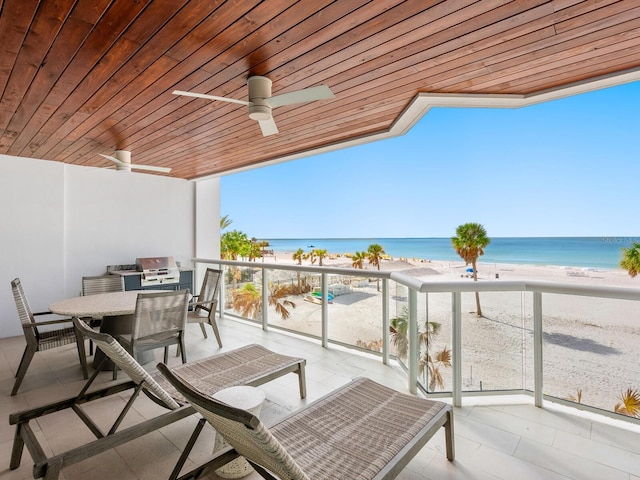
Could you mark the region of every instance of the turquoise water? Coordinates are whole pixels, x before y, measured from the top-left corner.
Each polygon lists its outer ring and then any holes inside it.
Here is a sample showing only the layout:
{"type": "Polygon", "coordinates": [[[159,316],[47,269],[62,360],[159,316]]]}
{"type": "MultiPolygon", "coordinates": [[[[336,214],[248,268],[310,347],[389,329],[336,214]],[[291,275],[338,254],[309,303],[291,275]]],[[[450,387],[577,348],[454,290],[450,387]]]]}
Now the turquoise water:
{"type": "MultiPolygon", "coordinates": [[[[515,238],[500,237],[492,239],[480,261],[489,263],[529,264],[583,267],[610,269],[618,268],[621,257],[621,248],[630,246],[632,242],[640,242],[640,237],[521,237],[515,238]]],[[[460,257],[454,251],[449,238],[355,238],[351,239],[267,239],[275,252],[293,252],[301,247],[305,252],[314,249],[325,249],[330,253],[352,253],[356,251],[366,251],[370,244],[375,243],[379,244],[384,248],[385,252],[393,257],[401,257],[451,261],[461,261],[460,257]]]]}

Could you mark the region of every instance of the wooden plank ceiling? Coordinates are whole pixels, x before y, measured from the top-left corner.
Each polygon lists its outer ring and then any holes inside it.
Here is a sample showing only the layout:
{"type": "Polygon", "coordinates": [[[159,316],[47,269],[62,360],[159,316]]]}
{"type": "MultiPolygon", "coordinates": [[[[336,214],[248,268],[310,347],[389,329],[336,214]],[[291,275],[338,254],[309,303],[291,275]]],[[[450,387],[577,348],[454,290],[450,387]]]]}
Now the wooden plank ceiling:
{"type": "Polygon", "coordinates": [[[133,163],[172,167],[170,176],[188,179],[217,174],[387,130],[418,92],[478,94],[527,94],[640,67],[640,2],[636,0],[447,0],[372,0],[233,1],[141,0],[0,0],[0,153],[91,166],[110,166],[98,153],[113,154],[116,149],[131,150],[133,163]],[[334,99],[278,108],[273,111],[280,133],[264,138],[257,123],[248,118],[247,106],[176,96],[170,92],[177,89],[247,100],[246,79],[251,75],[265,75],[273,81],[273,95],[322,84],[328,85],[336,95],[334,99]]]}

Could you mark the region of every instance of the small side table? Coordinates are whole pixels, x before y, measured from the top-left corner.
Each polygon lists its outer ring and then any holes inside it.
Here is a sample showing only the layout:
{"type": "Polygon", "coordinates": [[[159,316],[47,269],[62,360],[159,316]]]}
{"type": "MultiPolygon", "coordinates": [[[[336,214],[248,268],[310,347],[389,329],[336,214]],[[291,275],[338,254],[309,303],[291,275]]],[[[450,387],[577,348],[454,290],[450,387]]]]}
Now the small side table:
{"type": "MultiPolygon", "coordinates": [[[[265,399],[265,393],[261,390],[255,387],[247,386],[237,386],[221,390],[212,397],[217,400],[231,406],[245,410],[258,417],[265,399]]],[[[214,471],[219,477],[227,479],[235,479],[244,477],[255,471],[244,457],[240,457],[214,471]]],[[[214,448],[214,453],[229,446],[222,436],[216,433],[214,448]]]]}

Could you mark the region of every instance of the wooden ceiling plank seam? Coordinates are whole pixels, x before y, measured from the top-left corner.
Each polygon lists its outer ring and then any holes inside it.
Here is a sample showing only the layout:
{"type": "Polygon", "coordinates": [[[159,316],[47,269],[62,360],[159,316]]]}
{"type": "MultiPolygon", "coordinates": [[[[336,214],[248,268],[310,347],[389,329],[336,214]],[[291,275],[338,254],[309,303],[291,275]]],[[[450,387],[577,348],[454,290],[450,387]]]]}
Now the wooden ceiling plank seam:
{"type": "MultiPolygon", "coordinates": [[[[597,24],[602,18],[620,14],[630,10],[629,5],[623,2],[612,0],[608,0],[609,4],[599,4],[597,9],[591,9],[582,14],[582,10],[576,12],[580,14],[563,20],[557,17],[556,24],[556,29],[559,34],[574,29],[583,29],[592,24],[597,24]]],[[[595,3],[593,0],[587,3],[595,3]]],[[[636,7],[639,5],[636,2],[636,7]]],[[[555,14],[559,16],[561,14],[555,14]]]]}
{"type": "Polygon", "coordinates": [[[94,8],[98,6],[106,7],[110,0],[103,0],[101,5],[99,1],[95,0],[91,2],[79,2],[71,12],[53,43],[35,77],[10,123],[8,128],[20,132],[7,153],[19,156],[32,138],[31,129],[26,128],[40,106],[44,101],[55,84],[71,63],[92,30],[94,24],[101,15],[102,10],[94,8]],[[95,18],[90,17],[91,12],[95,12],[95,18]]]}
{"type": "Polygon", "coordinates": [[[631,45],[636,44],[640,35],[640,27],[630,31],[622,31],[609,35],[609,30],[597,32],[602,35],[589,34],[584,37],[579,37],[542,50],[530,52],[527,56],[526,69],[522,62],[518,62],[514,59],[488,66],[490,72],[501,71],[508,75],[515,75],[524,70],[529,70],[553,62],[557,62],[578,57],[587,62],[594,55],[601,56],[613,49],[620,48],[616,46],[622,42],[631,45]]]}
{"type": "MultiPolygon", "coordinates": [[[[433,48],[437,48],[437,45],[430,45],[428,51],[425,47],[425,43],[430,39],[437,38],[433,43],[446,43],[447,38],[453,39],[455,36],[453,32],[459,34],[463,32],[448,29],[456,27],[468,29],[469,33],[478,30],[477,24],[470,23],[465,27],[460,26],[467,22],[462,22],[456,17],[438,17],[439,27],[433,32],[428,28],[433,22],[424,27],[426,36],[422,36],[421,40],[417,42],[411,42],[409,45],[402,37],[399,45],[403,46],[396,51],[402,51],[402,55],[395,55],[392,59],[386,53],[390,47],[390,44],[381,42],[374,48],[367,49],[366,58],[362,57],[358,58],[356,52],[348,52],[343,63],[337,63],[335,68],[346,69],[359,69],[368,62],[375,61],[377,67],[384,65],[385,61],[391,62],[400,60],[403,54],[409,56],[413,54],[417,51],[422,52],[429,51],[433,48]],[[446,20],[449,23],[441,23],[446,20]]],[[[499,8],[494,8],[488,12],[493,16],[492,21],[504,16],[503,20],[507,20],[514,12],[511,10],[506,10],[501,7],[499,8]]],[[[480,11],[462,9],[475,19],[480,15],[480,11]]],[[[324,65],[322,73],[334,73],[332,69],[324,65]]],[[[485,1],[483,7],[491,6],[494,7],[498,4],[488,5],[485,1]]],[[[306,78],[313,78],[313,75],[306,74],[306,78]]],[[[403,27],[402,31],[408,30],[408,27],[403,27]]],[[[543,2],[547,0],[539,0],[539,2],[543,2]]],[[[458,9],[455,13],[461,12],[458,9]]]]}
{"type": "Polygon", "coordinates": [[[580,18],[585,16],[604,7],[609,7],[615,4],[619,4],[616,8],[628,9],[629,7],[619,0],[583,0],[560,9],[554,0],[555,17],[560,30],[567,29],[561,26],[568,22],[572,22],[574,21],[581,22],[585,21],[580,18]]]}
{"type": "Polygon", "coordinates": [[[580,82],[592,77],[594,73],[599,77],[603,77],[616,71],[635,70],[639,70],[638,59],[640,52],[640,45],[635,45],[634,47],[621,51],[612,52],[602,57],[594,58],[593,62],[578,62],[568,65],[560,72],[549,70],[539,72],[534,76],[524,77],[511,82],[514,86],[526,85],[522,88],[526,88],[534,82],[533,78],[537,76],[539,85],[555,85],[547,88],[555,88],[556,84],[547,79],[549,79],[557,76],[560,78],[573,78],[573,83],[580,82]],[[591,75],[585,74],[591,71],[591,75]],[[546,79],[546,83],[542,83],[546,79]]]}
{"type": "Polygon", "coordinates": [[[121,34],[145,9],[151,3],[136,2],[133,7],[125,0],[115,0],[105,13],[76,57],[76,62],[71,69],[67,70],[52,92],[59,104],[58,110],[51,116],[41,122],[41,127],[36,135],[39,146],[34,153],[46,159],[54,141],[51,137],[55,131],[65,136],[64,123],[71,118],[82,121],[87,118],[87,112],[81,112],[80,107],[92,96],[92,92],[101,86],[124,64],[129,61],[141,45],[124,38],[121,34]]]}
{"type": "MultiPolygon", "coordinates": [[[[521,29],[522,25],[517,25],[511,30],[502,30],[509,26],[509,18],[486,27],[469,33],[463,37],[452,36],[450,42],[442,42],[434,47],[414,53],[407,57],[401,58],[396,62],[375,62],[375,68],[368,62],[350,69],[355,80],[364,83],[371,81],[371,76],[380,74],[391,75],[404,75],[413,70],[425,71],[440,67],[467,55],[471,54],[477,57],[482,57],[482,51],[487,49],[500,50],[506,49],[509,43],[526,43],[531,38],[537,38],[540,34],[543,38],[550,36],[550,32],[543,29],[551,24],[549,16],[544,14],[545,10],[541,8],[530,10],[526,13],[536,12],[530,17],[520,17],[529,20],[533,19],[541,23],[534,26],[529,23],[530,28],[521,29]],[[493,39],[496,32],[490,29],[495,26],[505,39],[511,39],[500,42],[493,39]],[[477,35],[482,36],[477,40],[477,35]],[[529,29],[534,31],[529,33],[529,29]]],[[[342,87],[350,87],[355,86],[352,80],[342,87]]],[[[465,60],[461,60],[459,64],[465,64],[465,60]]],[[[439,31],[436,35],[443,33],[439,31]]]]}
{"type": "Polygon", "coordinates": [[[594,71],[599,72],[599,76],[603,77],[613,73],[638,69],[637,60],[640,53],[640,46],[629,51],[621,52],[616,58],[610,57],[604,61],[592,64],[586,64],[583,62],[576,63],[574,68],[567,68],[559,76],[553,70],[545,72],[545,76],[536,75],[518,79],[518,82],[507,82],[504,87],[510,89],[517,88],[525,92],[535,92],[544,89],[552,89],[560,86],[564,84],[564,79],[569,79],[573,83],[580,82],[592,77],[594,71]]]}
{"type": "Polygon", "coordinates": [[[597,29],[583,30],[577,29],[569,30],[561,34],[557,34],[553,37],[544,39],[540,41],[531,44],[528,51],[524,51],[524,48],[520,48],[518,52],[511,52],[510,58],[506,58],[506,55],[501,55],[491,56],[483,61],[485,65],[492,65],[499,64],[510,59],[514,59],[524,55],[530,55],[537,51],[541,51],[545,49],[551,49],[556,51],[561,48],[571,45],[577,45],[612,36],[623,33],[627,30],[637,28],[637,21],[640,17],[640,7],[631,11],[618,14],[610,18],[606,21],[598,22],[597,29]]]}
{"type": "MultiPolygon", "coordinates": [[[[39,0],[7,0],[7,4],[3,5],[4,12],[0,16],[0,99],[4,99],[5,88],[18,55],[36,11],[36,6],[39,0]]],[[[1,118],[0,123],[4,123],[1,118]]]]}
{"type": "MultiPolygon", "coordinates": [[[[458,77],[473,78],[474,75],[477,76],[479,71],[486,68],[488,60],[480,58],[477,55],[473,54],[467,59],[471,61],[463,66],[458,63],[455,70],[446,70],[438,74],[425,78],[429,82],[433,91],[437,91],[444,86],[452,82],[452,78],[458,77]]],[[[539,55],[543,54],[556,45],[562,46],[565,39],[570,39],[580,34],[577,30],[573,32],[541,40],[527,48],[526,46],[520,47],[514,52],[508,50],[499,55],[507,61],[508,57],[515,54],[515,58],[519,58],[525,61],[519,63],[529,64],[532,59],[533,51],[536,46],[540,46],[539,55]]],[[[491,55],[498,55],[497,52],[491,52],[491,55]]],[[[416,68],[421,68],[417,63],[416,68]]]]}
{"type": "MultiPolygon", "coordinates": [[[[296,62],[289,62],[281,71],[291,84],[307,79],[336,65],[340,65],[345,69],[356,67],[360,62],[355,55],[374,55],[374,51],[380,51],[382,45],[403,35],[408,30],[416,36],[418,31],[432,32],[434,23],[450,15],[454,15],[447,20],[451,23],[458,23],[456,15],[467,5],[479,7],[475,0],[464,0],[453,2],[439,2],[435,0],[429,4],[416,0],[413,8],[407,9],[405,5],[396,6],[393,10],[397,10],[404,15],[403,21],[399,15],[383,23],[379,19],[380,15],[359,25],[351,31],[343,32],[330,41],[311,50],[305,56],[298,58],[296,62]],[[399,32],[390,27],[398,27],[399,32]]],[[[491,2],[501,2],[509,0],[491,0],[491,2]]]]}
{"type": "MultiPolygon", "coordinates": [[[[542,62],[535,62],[535,66],[525,70],[517,67],[513,69],[492,71],[485,75],[481,83],[467,80],[456,84],[450,85],[448,89],[456,91],[463,89],[469,93],[473,93],[480,89],[484,89],[489,86],[499,83],[499,80],[506,81],[509,79],[515,79],[532,74],[529,72],[540,73],[553,70],[560,72],[566,67],[577,62],[583,62],[589,65],[594,56],[594,51],[581,52],[574,55],[559,55],[556,60],[548,63],[542,62]]],[[[610,53],[615,54],[618,49],[611,47],[607,47],[598,50],[595,54],[596,58],[602,59],[610,53]]],[[[638,39],[640,32],[637,32],[636,38],[619,43],[621,48],[633,48],[639,44],[638,39]]]]}
{"type": "MultiPolygon", "coordinates": [[[[18,132],[8,132],[6,129],[24,95],[38,71],[46,55],[63,25],[63,20],[67,18],[75,2],[64,2],[47,2],[38,5],[37,12],[31,23],[8,80],[0,105],[0,130],[6,130],[2,138],[9,140],[7,133],[14,137],[18,132]]],[[[5,140],[0,140],[3,145],[5,140]]]]}

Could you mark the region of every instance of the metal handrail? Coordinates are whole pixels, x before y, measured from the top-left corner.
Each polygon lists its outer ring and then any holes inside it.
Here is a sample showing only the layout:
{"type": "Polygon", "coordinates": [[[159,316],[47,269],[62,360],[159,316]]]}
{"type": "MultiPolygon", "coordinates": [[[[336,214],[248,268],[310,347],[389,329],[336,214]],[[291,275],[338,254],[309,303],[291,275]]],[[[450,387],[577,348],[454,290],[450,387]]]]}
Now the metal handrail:
{"type": "MultiPolygon", "coordinates": [[[[327,276],[332,274],[382,279],[383,305],[383,333],[383,361],[387,364],[389,357],[389,305],[390,290],[387,282],[391,280],[408,288],[409,336],[408,379],[408,388],[413,393],[417,393],[418,379],[417,298],[417,293],[452,293],[452,341],[453,385],[451,394],[454,405],[460,406],[462,397],[462,383],[461,294],[467,292],[533,292],[534,374],[534,404],[542,408],[544,398],[566,404],[565,400],[544,396],[542,362],[543,349],[542,294],[555,294],[640,301],[640,288],[568,284],[556,282],[548,282],[524,280],[484,280],[472,282],[462,280],[450,281],[424,281],[399,272],[318,266],[266,263],[198,258],[193,258],[196,264],[214,264],[266,270],[285,270],[289,271],[321,274],[323,291],[327,288],[327,276]]],[[[328,311],[325,295],[322,304],[322,345],[326,347],[328,343],[327,333],[328,311]]],[[[578,408],[608,415],[606,411],[580,404],[578,408]]],[[[268,322],[265,315],[262,326],[266,331],[268,322]]],[[[629,421],[636,423],[640,421],[632,418],[625,418],[629,421]]],[[[267,275],[263,275],[263,282],[266,282],[267,275]]]]}

